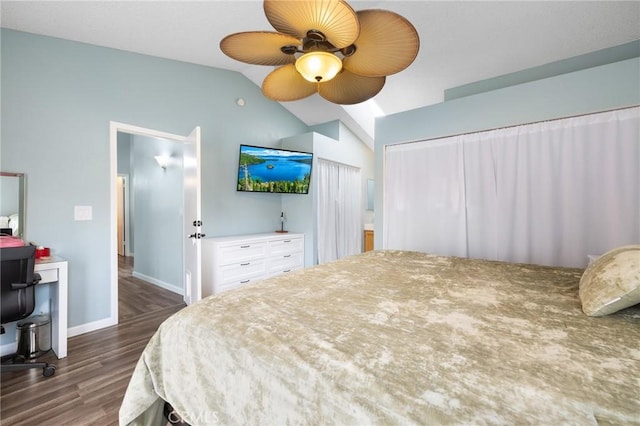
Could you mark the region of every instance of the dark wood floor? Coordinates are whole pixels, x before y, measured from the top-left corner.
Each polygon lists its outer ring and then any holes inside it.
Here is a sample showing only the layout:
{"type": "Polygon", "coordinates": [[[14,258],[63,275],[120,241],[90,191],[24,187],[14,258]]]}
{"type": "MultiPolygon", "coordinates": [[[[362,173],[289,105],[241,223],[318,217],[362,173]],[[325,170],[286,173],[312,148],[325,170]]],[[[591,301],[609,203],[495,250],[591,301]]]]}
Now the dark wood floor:
{"type": "Polygon", "coordinates": [[[55,363],[57,367],[55,375],[48,378],[43,377],[41,369],[2,373],[0,385],[0,425],[117,425],[119,408],[135,364],[151,336],[165,319],[184,307],[181,296],[172,298],[163,291],[146,293],[141,288],[131,287],[125,290],[119,286],[120,296],[129,298],[127,304],[136,305],[135,309],[119,305],[124,317],[117,326],[70,338],[68,342],[68,358],[59,360],[50,352],[37,360],[55,363]],[[144,298],[137,303],[132,301],[141,297],[144,293],[144,298]],[[154,299],[156,294],[161,295],[159,300],[154,299]],[[171,301],[165,305],[165,296],[171,301]],[[127,296],[128,290],[132,290],[131,295],[127,296]]]}
{"type": "Polygon", "coordinates": [[[183,303],[183,296],[164,289],[132,276],[133,268],[133,257],[118,256],[118,278],[119,310],[119,322],[132,317],[162,309],[165,307],[177,305],[183,303]]]}

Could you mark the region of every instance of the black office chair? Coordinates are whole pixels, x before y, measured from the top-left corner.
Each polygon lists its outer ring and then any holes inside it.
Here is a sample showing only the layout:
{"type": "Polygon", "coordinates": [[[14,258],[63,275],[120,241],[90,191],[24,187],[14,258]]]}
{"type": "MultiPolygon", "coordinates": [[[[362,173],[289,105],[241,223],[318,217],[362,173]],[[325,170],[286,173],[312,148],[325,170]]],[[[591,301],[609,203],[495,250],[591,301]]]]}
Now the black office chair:
{"type": "MultiPolygon", "coordinates": [[[[4,324],[21,320],[31,315],[35,307],[35,287],[41,279],[39,274],[34,273],[35,261],[35,246],[29,245],[21,247],[8,247],[0,248],[0,270],[1,282],[0,295],[1,309],[0,314],[1,318],[0,335],[5,333],[4,324]]],[[[45,378],[54,375],[56,369],[55,365],[42,362],[31,362],[20,354],[3,355],[0,371],[12,371],[33,368],[42,368],[45,378]]]]}

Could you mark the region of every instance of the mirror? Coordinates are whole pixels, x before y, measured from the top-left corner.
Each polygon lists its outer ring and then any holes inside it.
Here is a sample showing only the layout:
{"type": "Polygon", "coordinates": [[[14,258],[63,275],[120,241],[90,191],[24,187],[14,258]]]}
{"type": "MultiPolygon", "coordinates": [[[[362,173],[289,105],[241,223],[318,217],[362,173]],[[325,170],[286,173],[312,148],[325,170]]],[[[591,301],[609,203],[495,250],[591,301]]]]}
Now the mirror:
{"type": "Polygon", "coordinates": [[[5,234],[10,228],[12,236],[16,236],[25,240],[26,209],[25,196],[25,175],[22,173],[16,173],[0,172],[0,227],[5,234]]]}
{"type": "Polygon", "coordinates": [[[375,185],[374,180],[368,178],[367,183],[367,210],[371,211],[375,210],[374,209],[375,185]]]}

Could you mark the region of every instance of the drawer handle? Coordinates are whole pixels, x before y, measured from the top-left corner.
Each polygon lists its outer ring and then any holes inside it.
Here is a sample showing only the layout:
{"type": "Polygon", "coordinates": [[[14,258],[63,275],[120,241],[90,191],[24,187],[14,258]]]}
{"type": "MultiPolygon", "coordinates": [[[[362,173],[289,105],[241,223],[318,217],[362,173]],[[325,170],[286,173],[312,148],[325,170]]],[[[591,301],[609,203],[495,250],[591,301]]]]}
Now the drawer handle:
{"type": "Polygon", "coordinates": [[[239,265],[241,266],[246,266],[250,265],[250,262],[246,262],[248,263],[243,263],[239,265]]]}
{"type": "Polygon", "coordinates": [[[290,240],[285,240],[282,242],[286,243],[290,243],[292,241],[290,240]]]}
{"type": "Polygon", "coordinates": [[[285,270],[284,269],[283,273],[287,273],[292,271],[289,269],[285,270]]]}
{"type": "Polygon", "coordinates": [[[291,254],[283,256],[284,258],[288,258],[291,257],[291,254]]]}
{"type": "Polygon", "coordinates": [[[249,248],[252,246],[250,245],[244,245],[242,246],[239,247],[243,249],[245,248],[249,248]]]}
{"type": "Polygon", "coordinates": [[[241,284],[245,284],[249,282],[250,282],[249,278],[248,280],[245,280],[240,282],[241,284]]]}

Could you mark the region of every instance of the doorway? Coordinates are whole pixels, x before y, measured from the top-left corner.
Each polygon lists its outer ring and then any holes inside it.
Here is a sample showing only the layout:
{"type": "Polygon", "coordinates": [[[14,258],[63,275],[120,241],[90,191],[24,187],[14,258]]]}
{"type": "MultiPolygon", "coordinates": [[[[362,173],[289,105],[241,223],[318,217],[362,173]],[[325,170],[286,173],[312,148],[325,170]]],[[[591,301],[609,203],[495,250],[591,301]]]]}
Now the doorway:
{"type": "MultiPolygon", "coordinates": [[[[119,173],[116,179],[117,235],[118,277],[118,319],[119,323],[138,316],[183,304],[182,293],[170,290],[156,282],[138,274],[134,271],[135,258],[131,249],[131,229],[130,208],[129,173],[136,174],[131,168],[131,135],[119,137],[119,158],[118,171],[125,169],[128,173],[119,173]],[[124,160],[125,166],[119,163],[124,160]]],[[[152,141],[141,140],[135,143],[148,143],[155,145],[152,141]]],[[[181,192],[167,195],[182,198],[181,192]]],[[[181,231],[181,223],[179,219],[173,226],[179,226],[181,231]]],[[[180,259],[176,259],[175,263],[179,265],[182,256],[180,252],[180,259]]]]}
{"type": "MultiPolygon", "coordinates": [[[[139,308],[143,307],[148,311],[161,307],[175,306],[175,302],[190,304],[200,299],[200,240],[185,239],[184,235],[200,235],[200,131],[197,127],[189,136],[181,136],[111,121],[110,130],[111,184],[111,322],[116,325],[120,319],[143,313],[139,308]],[[142,237],[139,248],[161,268],[171,263],[179,265],[174,277],[166,282],[172,283],[171,291],[161,288],[164,281],[155,279],[155,269],[149,275],[133,273],[133,260],[136,256],[135,240],[144,233],[131,231],[136,226],[134,218],[135,201],[126,203],[136,197],[125,196],[126,192],[132,193],[136,176],[118,176],[118,154],[118,136],[127,135],[145,142],[138,143],[147,151],[155,153],[152,142],[180,147],[177,154],[172,157],[172,165],[162,164],[156,157],[165,153],[147,154],[143,159],[152,161],[155,168],[151,169],[149,164],[144,165],[147,169],[138,174],[147,173],[145,179],[149,177],[150,169],[163,179],[171,175],[175,184],[177,174],[182,181],[170,192],[177,218],[164,229],[160,226],[146,223],[155,209],[151,208],[150,213],[143,216],[142,224],[138,228],[148,228],[147,236],[161,238],[173,232],[174,239],[169,246],[172,250],[158,250],[156,244],[142,237]],[[126,300],[128,304],[122,305],[123,313],[119,316],[119,300],[126,300]],[[167,251],[174,254],[168,260],[155,257],[166,255],[167,251]]],[[[155,206],[165,207],[168,201],[162,198],[155,200],[155,206]]],[[[138,204],[138,212],[142,211],[144,204],[141,200],[138,204]]],[[[164,217],[157,219],[163,225],[164,217]]],[[[166,185],[166,180],[159,184],[166,185]]],[[[153,203],[154,199],[146,202],[153,203]]]]}

